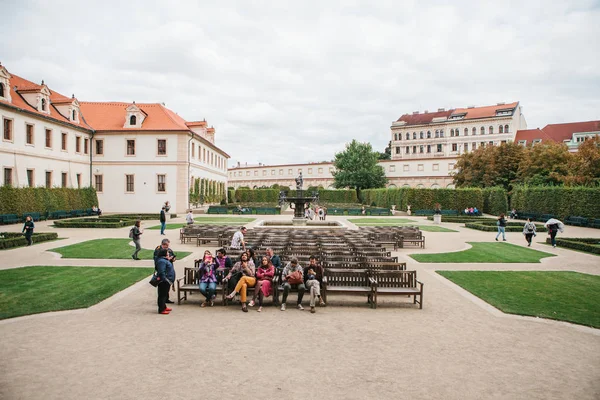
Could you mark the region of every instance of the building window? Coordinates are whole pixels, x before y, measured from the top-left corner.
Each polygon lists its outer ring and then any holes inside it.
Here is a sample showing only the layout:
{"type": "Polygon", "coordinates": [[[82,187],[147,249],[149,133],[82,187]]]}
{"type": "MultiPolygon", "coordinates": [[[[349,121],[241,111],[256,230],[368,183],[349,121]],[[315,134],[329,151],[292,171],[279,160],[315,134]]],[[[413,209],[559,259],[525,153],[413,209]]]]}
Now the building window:
{"type": "Polygon", "coordinates": [[[417,152],[416,147],[417,146],[413,146],[412,151],[413,155],[414,154],[417,152]]]}
{"type": "Polygon", "coordinates": [[[96,146],[95,144],[96,151],[96,155],[103,155],[103,139],[97,139],[95,142],[96,146]]]}
{"type": "Polygon", "coordinates": [[[195,143],[192,143],[191,146],[191,157],[194,158],[195,158],[195,143]]]}
{"type": "Polygon", "coordinates": [[[3,123],[3,139],[7,141],[12,141],[13,134],[12,127],[12,120],[4,118],[3,123]]]}
{"type": "Polygon", "coordinates": [[[293,174],[293,170],[292,169],[288,169],[288,175],[292,175],[293,174]]]}
{"type": "Polygon", "coordinates": [[[425,146],[421,145],[419,147],[419,153],[424,153],[424,147],[425,146]]]}
{"type": "Polygon", "coordinates": [[[443,145],[441,144],[437,144],[437,152],[442,152],[443,150],[443,145]]]}
{"type": "Polygon", "coordinates": [[[100,193],[103,192],[103,175],[94,175],[95,181],[95,187],[96,191],[100,193]]]}
{"type": "Polygon", "coordinates": [[[166,140],[164,139],[158,139],[157,142],[157,154],[160,155],[166,155],[167,153],[166,144],[166,140]]]}
{"type": "Polygon", "coordinates": [[[403,167],[403,171],[406,172],[410,171],[410,165],[408,164],[404,164],[403,167]]]}
{"type": "Polygon", "coordinates": [[[250,171],[246,171],[246,176],[250,176],[250,171]]]}
{"type": "Polygon", "coordinates": [[[422,139],[424,138],[424,133],[422,130],[419,135],[419,138],[422,139]]]}
{"type": "Polygon", "coordinates": [[[398,138],[397,140],[402,140],[402,134],[400,133],[401,134],[397,134],[398,138]]]}
{"type": "Polygon", "coordinates": [[[464,143],[464,152],[468,152],[468,143],[464,143]]]}
{"type": "Polygon", "coordinates": [[[454,163],[449,163],[448,166],[449,170],[453,170],[455,165],[454,163]]]}
{"type": "Polygon", "coordinates": [[[509,127],[510,126],[506,125],[504,127],[504,133],[509,133],[509,127]]]}
{"type": "Polygon", "coordinates": [[[472,150],[476,150],[477,148],[477,144],[478,143],[474,142],[472,144],[472,150]]]}
{"type": "Polygon", "coordinates": [[[503,126],[501,125],[499,125],[499,133],[503,133],[503,126]]]}
{"type": "Polygon", "coordinates": [[[485,148],[485,142],[480,142],[480,146],[481,148],[485,148]]]}
{"type": "Polygon", "coordinates": [[[399,154],[400,152],[400,146],[396,146],[395,150],[395,154],[399,154]]]}
{"type": "Polygon", "coordinates": [[[410,133],[407,132],[406,135],[406,140],[409,140],[410,138],[410,133]]]}
{"type": "Polygon", "coordinates": [[[76,117],[77,113],[76,115],[76,110],[72,110],[72,121],[76,121],[77,118],[76,117]]]}
{"type": "Polygon", "coordinates": [[[46,101],[43,97],[41,100],[41,107],[42,111],[46,111],[47,105],[46,101]]]}
{"type": "Polygon", "coordinates": [[[452,143],[452,151],[455,152],[457,151],[457,143],[452,143]]]}
{"type": "Polygon", "coordinates": [[[275,174],[275,170],[273,170],[275,169],[271,170],[271,175],[274,176],[275,174]]]}
{"type": "Polygon", "coordinates": [[[406,146],[405,151],[406,154],[409,154],[410,153],[410,149],[409,146],[406,146]]]}
{"type": "Polygon", "coordinates": [[[125,175],[126,179],[126,192],[129,193],[133,193],[134,191],[134,175],[132,174],[127,174],[125,175]]]}
{"type": "Polygon", "coordinates": [[[436,130],[435,134],[435,138],[439,138],[440,137],[439,134],[439,130],[436,130]]]}
{"type": "Polygon", "coordinates": [[[427,145],[427,153],[431,153],[431,145],[427,145]]]}
{"type": "Polygon", "coordinates": [[[130,121],[129,121],[131,126],[135,126],[137,122],[137,119],[135,115],[131,115],[133,116],[130,116],[130,121]]]}
{"type": "Polygon", "coordinates": [[[31,145],[33,145],[34,135],[34,126],[31,124],[26,124],[26,144],[31,145]]]}
{"type": "Polygon", "coordinates": [[[80,153],[81,151],[81,137],[77,136],[76,137],[76,150],[75,148],[76,153],[80,153]]]}
{"type": "Polygon", "coordinates": [[[323,172],[323,168],[318,168],[318,174],[322,174],[323,172]]]}
{"type": "Polygon", "coordinates": [[[424,164],[418,164],[418,171],[424,171],[424,164]]]}
{"type": "Polygon", "coordinates": [[[440,138],[443,138],[444,136],[444,132],[442,128],[440,131],[440,138]]]}
{"type": "Polygon", "coordinates": [[[0,83],[0,97],[5,97],[4,90],[4,84],[2,83],[0,83]]]}
{"type": "Polygon", "coordinates": [[[254,171],[254,176],[258,176],[258,171],[254,171]]]}
{"type": "Polygon", "coordinates": [[[66,172],[62,172],[61,175],[61,186],[62,188],[66,188],[67,186],[67,177],[68,177],[66,172]]]}
{"type": "Polygon", "coordinates": [[[4,168],[4,185],[7,186],[12,186],[13,183],[12,178],[12,168],[4,168]]]}
{"type": "Polygon", "coordinates": [[[391,173],[392,172],[395,172],[395,165],[391,165],[389,169],[391,173]]]}
{"type": "Polygon", "coordinates": [[[519,139],[518,144],[522,146],[526,146],[527,141],[525,140],[520,140],[519,139]]]}
{"type": "Polygon", "coordinates": [[[427,139],[430,139],[431,137],[431,131],[428,131],[427,134],[427,139]]]}
{"type": "Polygon", "coordinates": [[[135,155],[135,140],[131,139],[127,139],[129,140],[126,140],[126,155],[131,156],[135,155]]]}
{"type": "Polygon", "coordinates": [[[158,174],[160,175],[157,175],[157,188],[158,192],[166,192],[166,175],[162,174],[158,174]]]}
{"type": "Polygon", "coordinates": [[[451,137],[454,137],[454,129],[451,129],[451,137]]]}
{"type": "Polygon", "coordinates": [[[432,170],[435,171],[439,171],[439,164],[433,164],[432,166],[432,170]]]}
{"type": "Polygon", "coordinates": [[[416,139],[417,137],[417,136],[416,132],[413,132],[413,139],[416,139]]]}
{"type": "Polygon", "coordinates": [[[77,175],[76,173],[77,188],[80,189],[81,187],[81,175],[79,172],[77,175]]]}
{"type": "Polygon", "coordinates": [[[84,138],[84,154],[88,154],[88,152],[89,140],[86,138],[84,138]]]}
{"type": "Polygon", "coordinates": [[[493,141],[489,141],[489,145],[492,146],[494,146],[494,142],[493,141]]]}
{"type": "Polygon", "coordinates": [[[263,171],[263,176],[266,176],[267,174],[267,170],[263,170],[262,173],[263,171]]]}
{"type": "Polygon", "coordinates": [[[464,128],[464,136],[468,136],[468,128],[464,128]]]}
{"type": "Polygon", "coordinates": [[[52,171],[46,171],[45,174],[45,187],[48,188],[52,188],[52,171]]]}
{"type": "Polygon", "coordinates": [[[396,134],[398,133],[394,134],[394,140],[398,140],[398,134],[396,134]]]}
{"type": "Polygon", "coordinates": [[[67,151],[67,140],[68,136],[66,132],[65,134],[64,131],[61,135],[61,148],[63,151],[67,151]]]}
{"type": "Polygon", "coordinates": [[[493,134],[493,126],[490,126],[488,130],[489,134],[493,134]]]}
{"type": "Polygon", "coordinates": [[[481,135],[485,135],[485,128],[483,126],[479,129],[481,130],[481,135]]]}
{"type": "Polygon", "coordinates": [[[52,131],[49,129],[45,129],[45,147],[48,148],[52,148],[52,131]]]}
{"type": "Polygon", "coordinates": [[[312,168],[308,168],[308,174],[312,174],[312,168]]]}
{"type": "Polygon", "coordinates": [[[476,127],[473,127],[472,130],[472,135],[476,135],[477,133],[476,127]]]}
{"type": "Polygon", "coordinates": [[[28,187],[33,187],[35,186],[34,175],[34,170],[32,169],[27,169],[26,174],[27,172],[27,179],[28,187]]]}
{"type": "Polygon", "coordinates": [[[540,139],[536,139],[532,140],[532,146],[536,146],[535,145],[540,143],[543,141],[540,139]]]}

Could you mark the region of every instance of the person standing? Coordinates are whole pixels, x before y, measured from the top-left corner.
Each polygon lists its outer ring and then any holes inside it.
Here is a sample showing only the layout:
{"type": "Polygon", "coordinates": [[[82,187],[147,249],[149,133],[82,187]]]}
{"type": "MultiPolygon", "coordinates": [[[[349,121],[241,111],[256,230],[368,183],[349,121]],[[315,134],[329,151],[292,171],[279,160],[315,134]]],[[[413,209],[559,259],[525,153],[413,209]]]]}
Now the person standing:
{"type": "Polygon", "coordinates": [[[293,287],[297,288],[298,292],[297,308],[300,310],[304,310],[302,303],[303,296],[306,289],[303,278],[303,269],[298,263],[297,258],[292,258],[283,270],[282,274],[283,286],[283,295],[281,307],[281,311],[286,311],[286,303],[289,292],[293,287]]]}
{"type": "Polygon", "coordinates": [[[234,234],[232,238],[232,241],[230,247],[234,249],[238,249],[243,248],[241,249],[246,250],[246,244],[244,239],[244,235],[245,235],[247,231],[246,227],[242,226],[239,231],[234,234]]]}
{"type": "Polygon", "coordinates": [[[24,224],[22,232],[24,235],[27,241],[27,246],[31,246],[33,244],[32,237],[34,229],[34,223],[31,216],[29,215],[28,215],[24,224]]]}
{"type": "Polygon", "coordinates": [[[527,221],[524,226],[523,230],[523,234],[524,234],[529,248],[531,245],[533,235],[534,236],[536,236],[536,228],[535,223],[531,222],[530,218],[527,218],[527,221]]]}
{"type": "Polygon", "coordinates": [[[194,222],[192,210],[190,209],[187,214],[186,217],[187,226],[188,225],[192,225],[194,222]]]}
{"type": "Polygon", "coordinates": [[[310,296],[310,312],[315,314],[315,304],[317,297],[319,300],[319,306],[325,306],[325,303],[321,297],[320,289],[323,277],[323,272],[324,270],[322,266],[317,264],[316,260],[316,256],[311,255],[309,259],[309,264],[304,270],[304,277],[305,287],[309,290],[310,296]]]}
{"type": "Polygon", "coordinates": [[[161,226],[160,234],[163,235],[165,235],[164,230],[165,232],[166,226],[166,210],[165,206],[163,206],[160,212],[160,216],[159,218],[161,226]]]}
{"type": "Polygon", "coordinates": [[[503,241],[506,241],[505,234],[506,221],[504,213],[502,213],[498,218],[497,222],[498,232],[496,237],[495,240],[498,241],[498,237],[502,234],[503,241]]]}
{"type": "MultiPolygon", "coordinates": [[[[172,263],[174,263],[176,259],[176,255],[170,247],[170,241],[167,237],[161,241],[161,245],[160,245],[155,248],[153,257],[156,267],[156,263],[158,259],[158,254],[161,248],[162,249],[166,249],[167,251],[167,260],[168,260],[172,263]]],[[[175,303],[169,299],[169,296],[167,292],[167,298],[166,303],[170,304],[175,303]]]]}
{"type": "Polygon", "coordinates": [[[167,250],[161,248],[158,253],[158,258],[155,267],[157,278],[159,282],[157,287],[158,295],[157,301],[158,307],[158,313],[164,315],[168,314],[173,310],[165,305],[168,298],[170,288],[171,288],[175,279],[175,271],[173,265],[166,257],[168,253],[167,250]]]}
{"type": "Polygon", "coordinates": [[[132,258],[135,260],[141,260],[138,258],[138,254],[141,249],[141,247],[140,238],[143,233],[141,229],[141,222],[142,221],[138,220],[134,223],[136,224],[131,229],[131,237],[136,247],[136,248],[133,254],[132,253],[132,258]]]}

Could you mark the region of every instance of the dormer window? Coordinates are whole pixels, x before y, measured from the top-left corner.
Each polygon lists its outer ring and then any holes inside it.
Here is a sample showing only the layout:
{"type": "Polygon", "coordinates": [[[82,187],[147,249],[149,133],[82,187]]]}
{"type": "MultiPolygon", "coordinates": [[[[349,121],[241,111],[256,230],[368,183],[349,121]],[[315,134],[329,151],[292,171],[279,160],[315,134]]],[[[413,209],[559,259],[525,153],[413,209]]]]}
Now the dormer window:
{"type": "Polygon", "coordinates": [[[144,121],[147,116],[145,112],[138,107],[135,102],[126,108],[126,112],[127,112],[125,121],[124,128],[141,128],[144,121]]]}
{"type": "Polygon", "coordinates": [[[47,103],[45,98],[42,98],[41,101],[41,109],[42,111],[46,111],[47,109],[47,103]]]}
{"type": "Polygon", "coordinates": [[[72,110],[72,121],[76,121],[77,119],[77,112],[76,110],[72,110]]]}
{"type": "Polygon", "coordinates": [[[136,125],[136,121],[137,119],[135,115],[131,115],[133,116],[130,116],[130,125],[134,126],[136,125]]]}
{"type": "Polygon", "coordinates": [[[4,84],[2,83],[0,83],[0,97],[5,97],[4,93],[5,91],[4,84]]]}

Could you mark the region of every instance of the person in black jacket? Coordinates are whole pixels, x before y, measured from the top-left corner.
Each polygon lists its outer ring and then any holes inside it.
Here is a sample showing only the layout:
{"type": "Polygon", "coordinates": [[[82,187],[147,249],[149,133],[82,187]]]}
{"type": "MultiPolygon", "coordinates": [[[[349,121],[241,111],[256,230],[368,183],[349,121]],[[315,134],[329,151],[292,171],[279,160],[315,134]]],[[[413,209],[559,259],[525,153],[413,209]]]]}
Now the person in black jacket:
{"type": "Polygon", "coordinates": [[[22,232],[24,234],[29,246],[33,245],[32,237],[34,229],[34,224],[31,216],[28,215],[24,224],[22,232]]]}
{"type": "Polygon", "coordinates": [[[156,275],[159,282],[157,287],[158,295],[157,301],[159,314],[168,314],[173,310],[165,305],[168,298],[169,291],[175,280],[175,271],[172,263],[167,259],[168,251],[165,249],[160,249],[158,253],[158,258],[155,265],[156,275]]]}
{"type": "Polygon", "coordinates": [[[166,210],[165,206],[163,206],[160,212],[160,216],[159,218],[161,225],[161,230],[160,234],[162,235],[166,234],[164,232],[166,228],[166,210]]]}

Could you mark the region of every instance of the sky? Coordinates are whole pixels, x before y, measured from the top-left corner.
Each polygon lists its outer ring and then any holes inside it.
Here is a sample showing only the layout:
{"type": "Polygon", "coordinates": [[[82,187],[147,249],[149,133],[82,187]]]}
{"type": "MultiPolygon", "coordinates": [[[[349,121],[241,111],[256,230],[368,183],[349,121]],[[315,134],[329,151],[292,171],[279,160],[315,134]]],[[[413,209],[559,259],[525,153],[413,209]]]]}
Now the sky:
{"type": "Polygon", "coordinates": [[[216,130],[216,144],[230,155],[229,166],[238,165],[318,162],[331,160],[353,139],[372,143],[374,150],[383,151],[391,137],[390,125],[404,113],[520,101],[529,128],[542,127],[549,123],[600,120],[600,1],[578,0],[432,1],[173,1],[0,1],[3,17],[0,26],[0,61],[9,71],[37,83],[43,80],[53,90],[68,96],[74,94],[81,101],[161,102],[188,121],[206,119],[216,130]]]}

